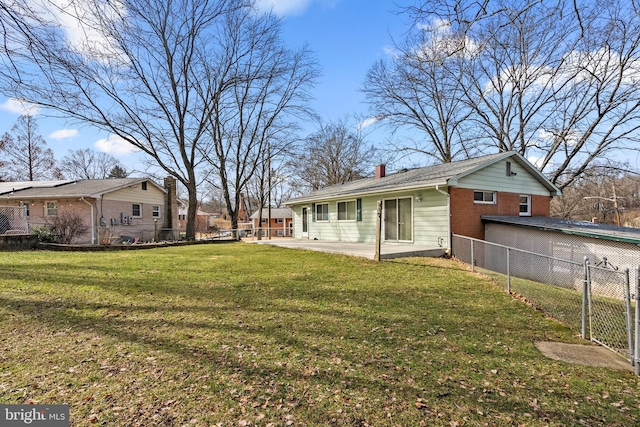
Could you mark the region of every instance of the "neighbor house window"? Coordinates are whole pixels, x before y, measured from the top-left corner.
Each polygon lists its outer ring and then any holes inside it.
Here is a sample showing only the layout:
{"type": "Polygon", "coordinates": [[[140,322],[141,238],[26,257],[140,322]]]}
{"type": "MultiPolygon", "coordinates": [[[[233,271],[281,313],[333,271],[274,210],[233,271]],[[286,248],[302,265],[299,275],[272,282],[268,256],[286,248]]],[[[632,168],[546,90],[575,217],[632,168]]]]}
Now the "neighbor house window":
{"type": "Polygon", "coordinates": [[[339,202],[337,203],[338,219],[340,221],[352,220],[356,220],[356,202],[354,199],[353,201],[339,202]]]}
{"type": "Polygon", "coordinates": [[[284,235],[283,230],[277,230],[277,236],[282,237],[284,235]]]}
{"type": "Polygon", "coordinates": [[[155,218],[159,218],[161,217],[160,206],[156,205],[152,206],[152,217],[155,218]]]}
{"type": "Polygon", "coordinates": [[[520,195],[519,198],[519,215],[522,216],[530,216],[531,214],[531,196],[529,195],[520,195]]]}
{"type": "Polygon", "coordinates": [[[57,202],[51,201],[45,203],[45,215],[48,216],[57,216],[58,214],[58,206],[57,202]]]}
{"type": "Polygon", "coordinates": [[[282,224],[283,222],[283,218],[277,218],[276,222],[279,224],[282,224]]]}
{"type": "Polygon", "coordinates": [[[329,214],[328,203],[323,203],[325,204],[316,204],[316,220],[319,221],[328,221],[329,219],[329,214]]]}
{"type": "Polygon", "coordinates": [[[474,203],[495,204],[496,202],[496,196],[495,192],[483,191],[474,191],[474,203]]]}
{"type": "Polygon", "coordinates": [[[24,202],[26,203],[23,203],[23,217],[24,217],[28,218],[30,215],[30,205],[28,202],[24,202]]]}
{"type": "Polygon", "coordinates": [[[141,217],[142,215],[142,211],[141,204],[132,204],[132,216],[135,217],[141,217]]]}
{"type": "Polygon", "coordinates": [[[147,190],[147,182],[145,181],[141,183],[141,189],[145,191],[147,190]]]}

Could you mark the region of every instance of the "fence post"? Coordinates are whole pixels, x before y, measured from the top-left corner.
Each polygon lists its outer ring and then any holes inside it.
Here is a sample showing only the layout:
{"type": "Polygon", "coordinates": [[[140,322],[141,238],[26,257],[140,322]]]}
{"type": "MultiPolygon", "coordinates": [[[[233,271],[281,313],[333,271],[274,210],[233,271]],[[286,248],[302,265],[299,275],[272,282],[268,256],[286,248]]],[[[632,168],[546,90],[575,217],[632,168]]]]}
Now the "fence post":
{"type": "Polygon", "coordinates": [[[510,295],[511,292],[511,283],[510,264],[510,248],[507,247],[506,252],[506,259],[507,279],[507,290],[510,295]]]}
{"type": "Polygon", "coordinates": [[[627,331],[629,351],[630,359],[632,366],[635,366],[635,349],[633,337],[633,318],[631,306],[630,276],[630,272],[627,267],[625,270],[625,297],[627,320],[627,331]]]}
{"type": "Polygon", "coordinates": [[[635,310],[635,349],[634,353],[635,361],[635,374],[640,376],[640,310],[640,266],[638,266],[636,271],[635,302],[636,303],[635,310]]]}
{"type": "Polygon", "coordinates": [[[584,269],[584,273],[582,299],[582,308],[581,331],[582,339],[587,339],[587,321],[588,305],[589,275],[589,271],[588,267],[589,263],[588,257],[585,256],[583,264],[584,269]]]}
{"type": "Polygon", "coordinates": [[[474,250],[474,241],[475,240],[471,239],[471,271],[474,272],[475,261],[474,250]]]}

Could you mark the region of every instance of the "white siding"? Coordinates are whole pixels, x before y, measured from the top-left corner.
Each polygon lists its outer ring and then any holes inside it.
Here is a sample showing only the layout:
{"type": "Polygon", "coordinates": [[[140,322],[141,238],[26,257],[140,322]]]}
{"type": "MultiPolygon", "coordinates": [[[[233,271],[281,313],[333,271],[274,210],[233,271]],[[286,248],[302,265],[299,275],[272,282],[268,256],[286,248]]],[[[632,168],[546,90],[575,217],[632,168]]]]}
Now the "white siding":
{"type": "Polygon", "coordinates": [[[441,244],[447,247],[448,237],[448,217],[447,196],[433,189],[422,190],[372,196],[362,197],[362,221],[337,221],[337,202],[341,201],[354,200],[353,197],[342,200],[326,201],[318,201],[317,204],[328,203],[329,207],[329,221],[312,221],[313,216],[311,203],[293,206],[294,218],[294,238],[302,238],[302,224],[301,213],[303,205],[309,208],[309,239],[313,239],[352,242],[375,242],[375,236],[377,200],[411,197],[413,202],[413,243],[437,247],[441,244]],[[416,200],[419,194],[421,201],[416,200]]]}
{"type": "Polygon", "coordinates": [[[147,190],[142,190],[141,182],[132,186],[121,189],[105,194],[103,198],[105,200],[112,200],[125,202],[149,204],[163,206],[164,204],[165,193],[152,184],[147,182],[147,190]]]}
{"type": "Polygon", "coordinates": [[[550,191],[534,176],[516,162],[512,160],[504,160],[491,165],[462,178],[458,180],[457,187],[470,189],[481,190],[548,196],[550,191]],[[511,170],[517,174],[511,177],[506,176],[506,162],[511,161],[511,170]]]}

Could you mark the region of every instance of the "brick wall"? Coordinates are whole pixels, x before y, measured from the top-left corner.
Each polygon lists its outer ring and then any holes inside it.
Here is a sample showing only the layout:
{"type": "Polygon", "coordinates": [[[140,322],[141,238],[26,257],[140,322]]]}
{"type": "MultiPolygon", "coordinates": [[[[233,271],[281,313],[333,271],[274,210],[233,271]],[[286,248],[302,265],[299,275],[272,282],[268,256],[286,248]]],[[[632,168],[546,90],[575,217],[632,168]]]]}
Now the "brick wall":
{"type": "MultiPolygon", "coordinates": [[[[519,216],[519,194],[513,193],[497,192],[497,204],[482,204],[474,203],[474,190],[468,189],[451,187],[449,188],[451,207],[451,229],[452,233],[480,239],[484,239],[484,225],[481,220],[481,216],[486,215],[519,216]]],[[[550,208],[550,197],[531,195],[531,204],[532,216],[549,216],[550,208]]]]}

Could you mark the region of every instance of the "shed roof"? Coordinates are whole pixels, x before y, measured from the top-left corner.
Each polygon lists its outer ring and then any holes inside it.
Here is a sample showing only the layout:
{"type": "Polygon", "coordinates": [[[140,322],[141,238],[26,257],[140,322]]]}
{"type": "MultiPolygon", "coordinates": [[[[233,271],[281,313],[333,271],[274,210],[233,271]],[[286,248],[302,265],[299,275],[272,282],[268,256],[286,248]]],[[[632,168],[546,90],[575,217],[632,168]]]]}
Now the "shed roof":
{"type": "MultiPolygon", "coordinates": [[[[283,208],[271,208],[271,219],[284,219],[293,217],[293,213],[291,209],[287,207],[283,208]]],[[[268,217],[268,208],[262,208],[262,217],[263,219],[268,217]]],[[[259,210],[255,211],[250,217],[252,219],[259,219],[259,210]]]]}
{"type": "Polygon", "coordinates": [[[456,185],[458,180],[492,164],[505,159],[510,158],[519,164],[535,177],[549,190],[551,195],[557,195],[561,194],[560,190],[520,154],[514,151],[510,151],[478,157],[477,158],[397,172],[378,179],[371,177],[329,186],[302,196],[286,201],[287,205],[315,200],[324,200],[338,198],[346,196],[352,196],[431,187],[452,185],[456,185]]]}
{"type": "MultiPolygon", "coordinates": [[[[0,193],[0,199],[32,199],[74,197],[86,197],[97,198],[104,194],[141,183],[147,181],[165,193],[166,190],[148,178],[123,178],[121,179],[104,179],[88,180],[66,181],[32,181],[28,183],[20,183],[22,188],[9,190],[0,193]]],[[[8,189],[10,186],[3,186],[0,191],[4,188],[8,189]]]]}
{"type": "Polygon", "coordinates": [[[573,221],[556,218],[542,217],[497,216],[482,216],[483,222],[511,225],[561,233],[621,242],[637,244],[640,245],[640,229],[627,227],[621,227],[605,224],[601,224],[584,221],[573,221]]]}

